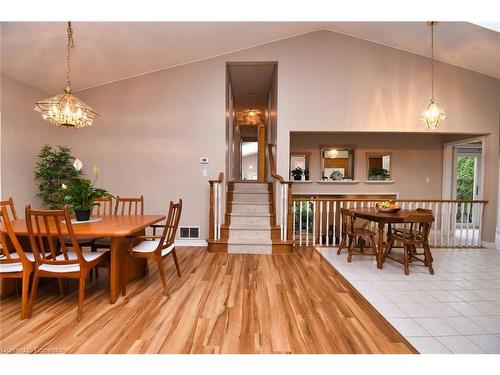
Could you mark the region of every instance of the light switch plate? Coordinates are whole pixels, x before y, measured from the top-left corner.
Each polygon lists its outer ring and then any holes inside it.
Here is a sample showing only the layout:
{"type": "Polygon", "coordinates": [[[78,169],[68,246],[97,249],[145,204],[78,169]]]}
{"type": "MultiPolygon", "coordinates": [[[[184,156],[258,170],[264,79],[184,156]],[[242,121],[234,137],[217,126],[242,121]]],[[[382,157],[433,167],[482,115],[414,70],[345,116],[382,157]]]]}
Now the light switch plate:
{"type": "Polygon", "coordinates": [[[207,169],[204,168],[202,171],[202,175],[203,177],[207,177],[208,175],[208,173],[207,169]]]}

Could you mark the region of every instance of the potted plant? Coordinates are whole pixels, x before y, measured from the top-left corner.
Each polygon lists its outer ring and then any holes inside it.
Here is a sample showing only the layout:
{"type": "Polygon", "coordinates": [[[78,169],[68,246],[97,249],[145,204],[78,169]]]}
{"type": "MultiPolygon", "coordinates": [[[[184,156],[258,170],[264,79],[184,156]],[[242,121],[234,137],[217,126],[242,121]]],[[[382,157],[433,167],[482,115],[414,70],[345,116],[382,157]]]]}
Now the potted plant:
{"type": "MultiPolygon", "coordinates": [[[[70,179],[66,184],[62,184],[62,188],[64,196],[64,202],[69,205],[74,212],[77,221],[88,221],[90,218],[90,214],[93,206],[98,205],[95,201],[96,198],[105,197],[109,197],[113,196],[104,189],[94,187],[94,184],[97,179],[99,172],[98,166],[94,166],[93,171],[95,175],[94,181],[92,182],[88,179],[76,177],[70,179]]],[[[83,166],[80,160],[76,159],[73,165],[76,170],[81,171],[83,166]]]]}
{"type": "Polygon", "coordinates": [[[389,171],[387,169],[383,168],[371,168],[369,171],[369,179],[372,180],[383,180],[387,179],[390,175],[389,171]]]}
{"type": "Polygon", "coordinates": [[[65,146],[59,146],[55,147],[45,144],[38,155],[38,160],[34,171],[34,175],[38,188],[37,196],[41,201],[42,207],[46,209],[61,209],[64,205],[64,194],[61,188],[61,184],[65,184],[72,178],[81,176],[81,171],[74,168],[73,163],[75,159],[72,155],[69,147],[65,146]]]}
{"type": "Polygon", "coordinates": [[[300,167],[296,167],[295,169],[291,171],[291,175],[292,175],[294,180],[301,180],[303,175],[304,175],[304,170],[300,167]]]}

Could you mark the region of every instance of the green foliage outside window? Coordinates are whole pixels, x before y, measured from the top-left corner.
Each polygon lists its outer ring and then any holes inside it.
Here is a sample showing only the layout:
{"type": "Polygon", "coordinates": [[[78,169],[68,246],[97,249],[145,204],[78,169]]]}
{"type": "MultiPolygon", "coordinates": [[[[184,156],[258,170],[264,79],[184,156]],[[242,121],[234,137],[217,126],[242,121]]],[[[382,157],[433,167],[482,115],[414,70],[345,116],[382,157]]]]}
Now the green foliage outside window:
{"type": "Polygon", "coordinates": [[[456,195],[458,200],[473,200],[474,178],[474,157],[466,156],[468,157],[458,157],[457,166],[457,186],[456,195]]]}

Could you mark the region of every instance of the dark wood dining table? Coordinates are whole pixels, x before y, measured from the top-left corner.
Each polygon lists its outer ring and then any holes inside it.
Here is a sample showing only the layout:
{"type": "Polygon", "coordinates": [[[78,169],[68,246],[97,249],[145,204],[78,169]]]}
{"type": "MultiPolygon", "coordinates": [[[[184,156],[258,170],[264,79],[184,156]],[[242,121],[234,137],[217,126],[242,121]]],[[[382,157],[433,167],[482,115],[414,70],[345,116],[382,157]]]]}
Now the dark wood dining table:
{"type": "MultiPolygon", "coordinates": [[[[110,238],[111,249],[110,256],[110,278],[109,282],[110,292],[110,303],[115,303],[121,291],[121,282],[120,274],[123,257],[127,255],[127,251],[134,236],[140,235],[144,235],[146,228],[165,219],[165,215],[108,215],[102,217],[97,221],[82,222],[73,224],[73,229],[76,237],[89,237],[98,238],[105,237],[110,238]]],[[[147,267],[147,263],[144,259],[134,258],[129,263],[128,273],[129,275],[128,282],[143,276],[148,271],[147,267]]],[[[28,233],[25,219],[19,219],[12,221],[13,230],[18,237],[24,248],[28,251],[29,243],[27,240],[28,233]]],[[[5,228],[0,223],[0,230],[5,233],[5,228]]]]}
{"type": "Polygon", "coordinates": [[[376,258],[377,266],[380,270],[383,266],[385,252],[384,237],[386,223],[389,227],[395,223],[403,223],[406,217],[411,214],[418,214],[417,210],[402,209],[397,212],[392,213],[388,212],[380,212],[375,208],[354,208],[350,211],[354,213],[355,217],[361,218],[366,220],[376,222],[378,226],[378,240],[376,258]]]}

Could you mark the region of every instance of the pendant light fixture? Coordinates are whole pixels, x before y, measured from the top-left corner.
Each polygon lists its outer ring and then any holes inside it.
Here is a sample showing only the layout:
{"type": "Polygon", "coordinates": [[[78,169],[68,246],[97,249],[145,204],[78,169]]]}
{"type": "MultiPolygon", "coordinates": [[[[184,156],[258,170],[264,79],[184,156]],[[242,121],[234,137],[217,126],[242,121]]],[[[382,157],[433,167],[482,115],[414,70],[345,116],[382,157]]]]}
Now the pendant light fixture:
{"type": "Polygon", "coordinates": [[[92,125],[93,121],[100,115],[95,110],[76,97],[71,92],[70,67],[70,51],[74,46],[73,35],[73,31],[71,26],[71,22],[67,22],[67,41],[66,62],[67,66],[66,77],[66,87],[63,93],[47,99],[37,102],[34,109],[41,114],[42,119],[56,126],[63,126],[76,128],[80,128],[92,125]]]}
{"type": "Polygon", "coordinates": [[[434,28],[437,22],[433,21],[428,23],[431,29],[431,98],[430,102],[423,113],[420,117],[420,121],[423,123],[426,128],[431,129],[436,129],[441,121],[445,119],[446,115],[444,111],[439,105],[435,103],[434,92],[434,28]]]}

